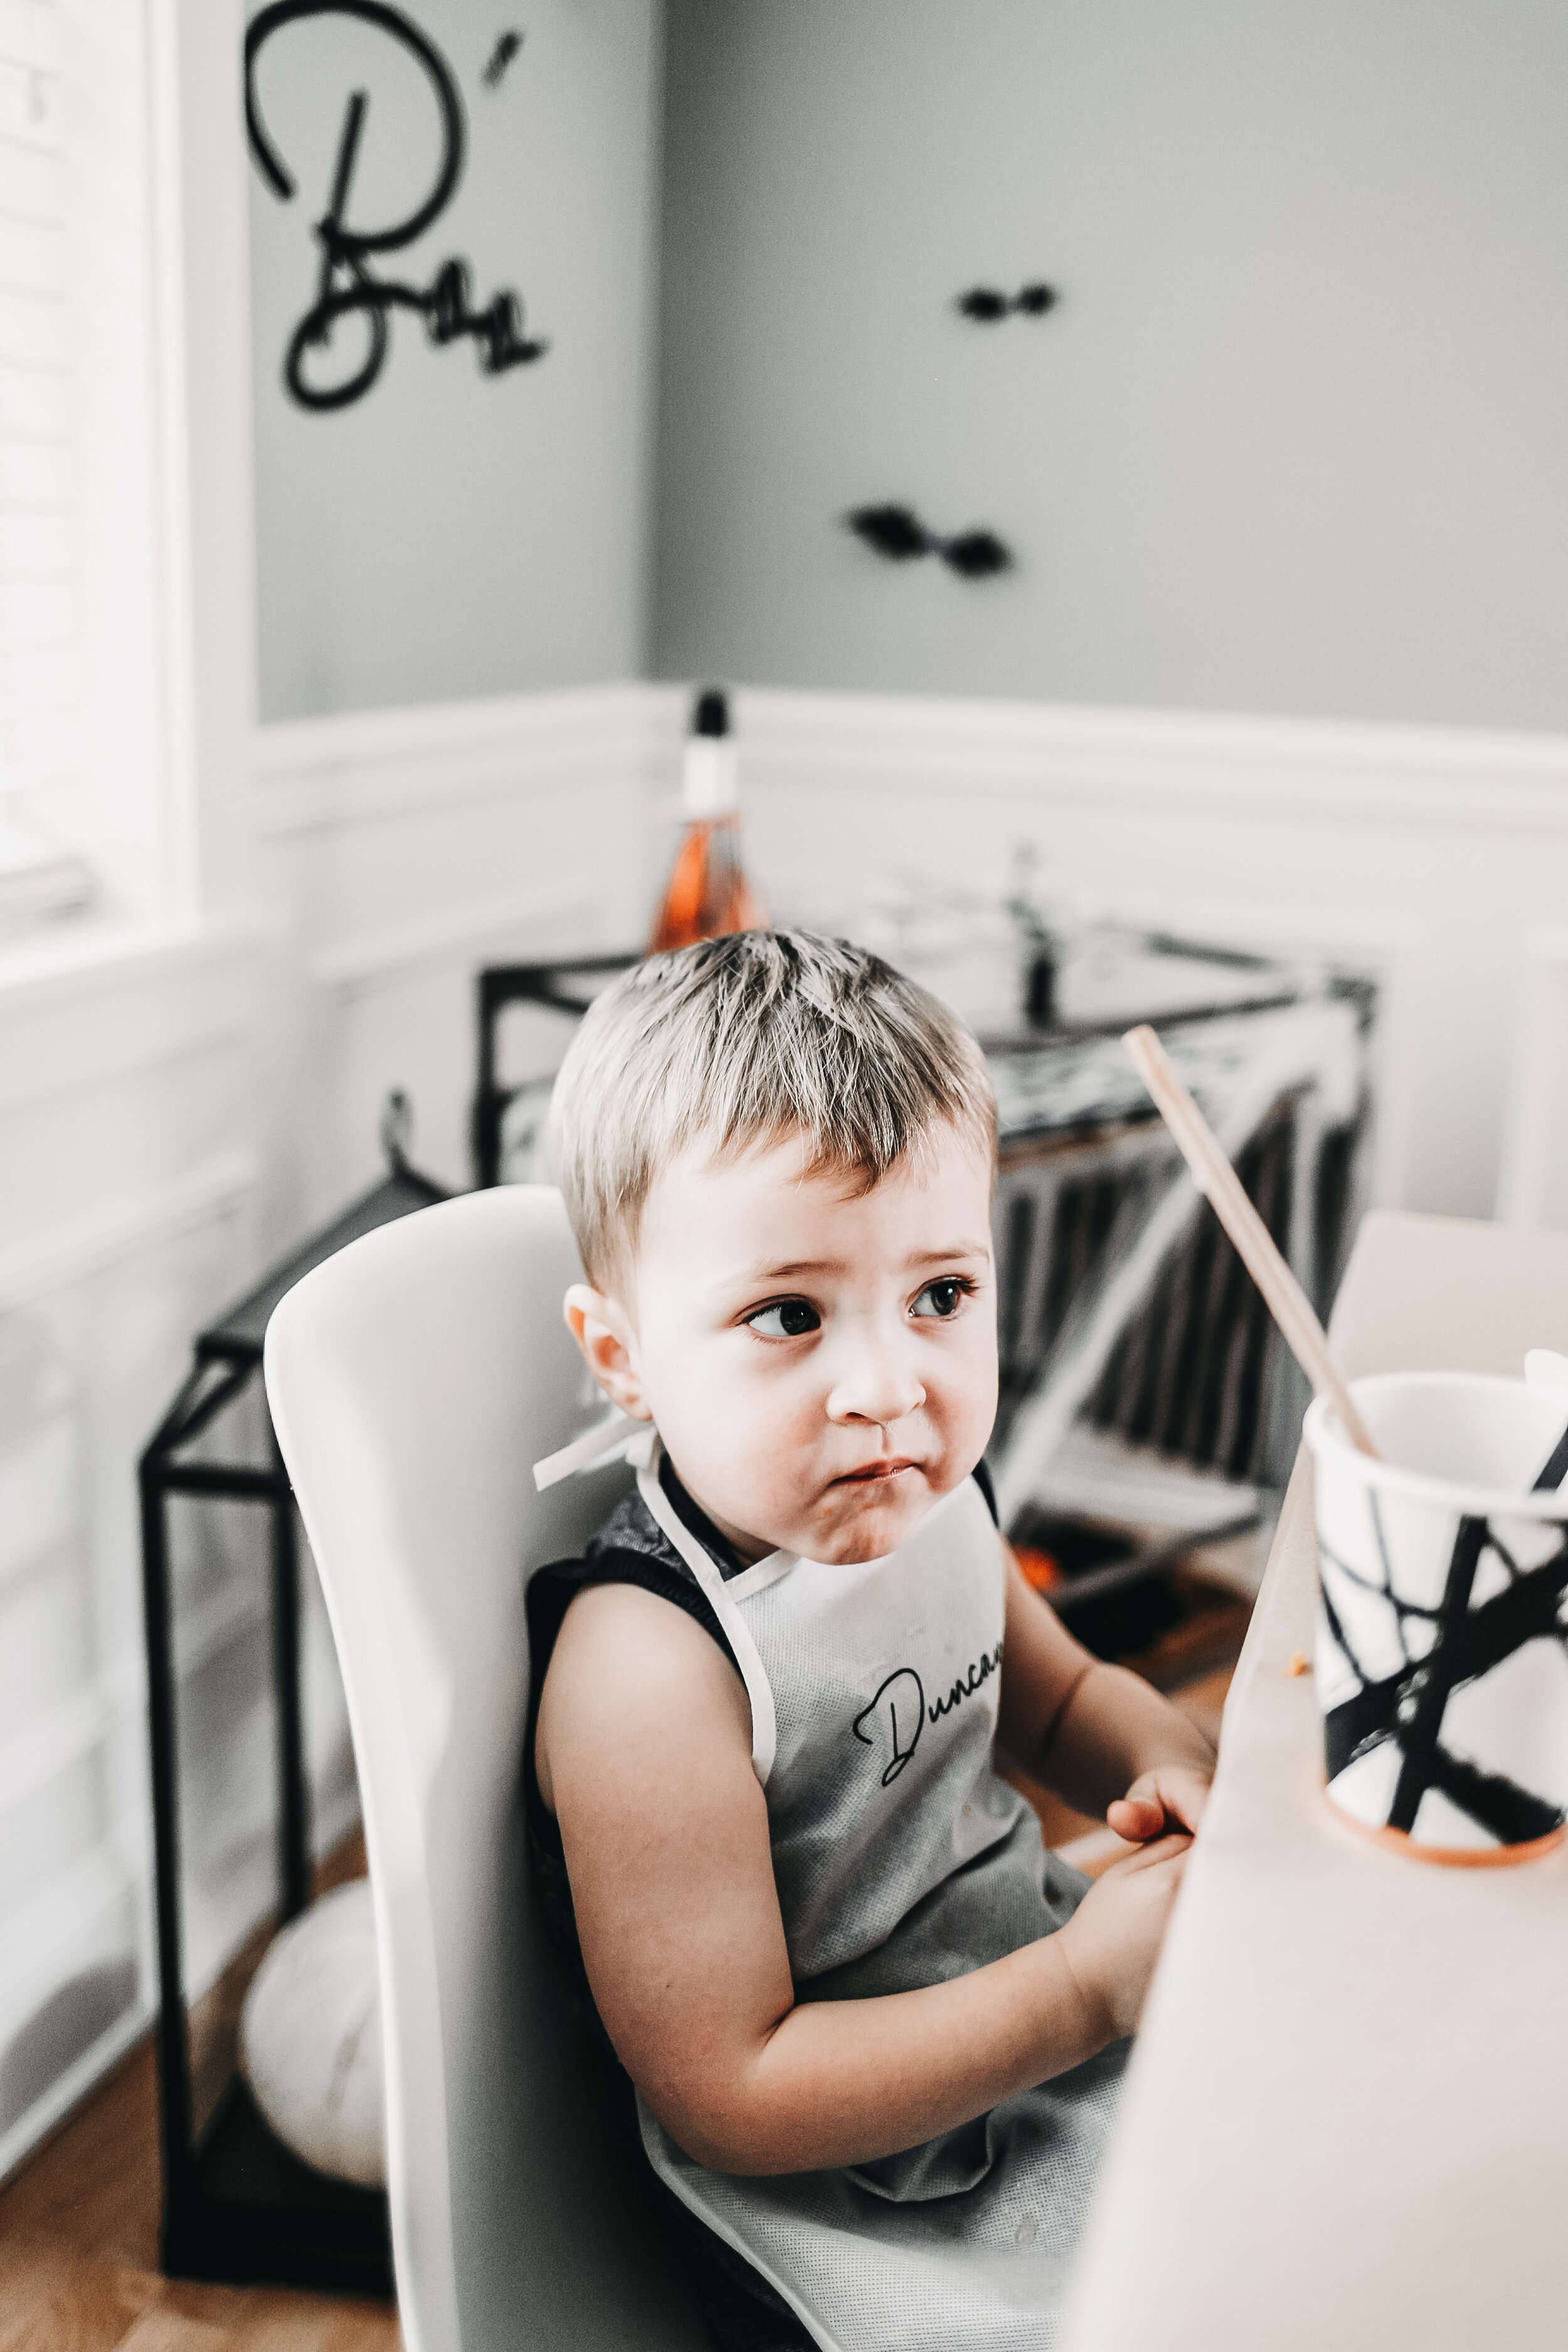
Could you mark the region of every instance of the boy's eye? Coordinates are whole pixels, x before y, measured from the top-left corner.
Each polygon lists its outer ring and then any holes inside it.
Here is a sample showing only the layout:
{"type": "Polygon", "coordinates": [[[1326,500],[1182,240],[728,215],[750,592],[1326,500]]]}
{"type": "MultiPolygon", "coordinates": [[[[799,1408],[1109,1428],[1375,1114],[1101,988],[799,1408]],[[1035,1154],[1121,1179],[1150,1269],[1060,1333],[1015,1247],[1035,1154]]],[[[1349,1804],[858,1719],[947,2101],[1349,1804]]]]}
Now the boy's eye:
{"type": "Polygon", "coordinates": [[[763,1336],[770,1338],[801,1336],[820,1328],[821,1318],[815,1307],[803,1299],[790,1299],[769,1306],[746,1318],[750,1327],[763,1336]]]}
{"type": "Polygon", "coordinates": [[[940,1280],[926,1286],[915,1300],[910,1311],[916,1317],[946,1318],[952,1317],[968,1287],[960,1278],[951,1277],[940,1280]]]}

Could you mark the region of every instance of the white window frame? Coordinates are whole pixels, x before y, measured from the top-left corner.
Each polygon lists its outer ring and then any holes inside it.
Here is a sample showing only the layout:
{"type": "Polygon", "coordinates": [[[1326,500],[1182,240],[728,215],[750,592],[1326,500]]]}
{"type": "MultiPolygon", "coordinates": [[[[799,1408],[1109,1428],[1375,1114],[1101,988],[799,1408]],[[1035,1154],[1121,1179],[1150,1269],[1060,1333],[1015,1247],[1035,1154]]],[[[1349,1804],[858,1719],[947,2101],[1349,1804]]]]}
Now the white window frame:
{"type": "Polygon", "coordinates": [[[245,20],[241,0],[0,0],[0,33],[7,7],[42,6],[57,22],[68,192],[68,302],[77,531],[77,734],[71,776],[38,790],[8,791],[0,773],[0,968],[36,964],[42,916],[67,916],[48,926],[48,958],[104,951],[104,932],[184,931],[231,913],[253,896],[248,767],[255,704],[245,148],[240,70],[245,20]]]}
{"type": "Polygon", "coordinates": [[[47,803],[68,794],[74,768],[72,704],[80,667],[72,366],[70,350],[70,181],[67,156],[63,14],[58,0],[0,0],[0,927],[83,904],[91,880],[84,859],[48,840],[47,803]],[[26,821],[32,801],[46,812],[39,833],[26,821]]]}

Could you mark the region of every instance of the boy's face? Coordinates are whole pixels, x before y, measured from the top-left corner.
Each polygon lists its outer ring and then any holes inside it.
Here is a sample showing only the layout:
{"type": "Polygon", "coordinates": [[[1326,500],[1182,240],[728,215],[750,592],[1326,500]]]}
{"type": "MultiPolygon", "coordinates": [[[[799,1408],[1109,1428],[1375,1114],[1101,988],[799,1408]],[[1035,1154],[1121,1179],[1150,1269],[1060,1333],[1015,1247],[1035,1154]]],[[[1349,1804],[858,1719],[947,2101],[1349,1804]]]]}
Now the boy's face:
{"type": "Polygon", "coordinates": [[[802,1173],[803,1150],[795,1137],[721,1161],[695,1150],[663,1172],[646,1202],[627,1298],[616,1302],[578,1287],[568,1295],[567,1316],[605,1391],[627,1410],[653,1419],[687,1489],[747,1559],[781,1549],[829,1564],[854,1564],[889,1553],[978,1461],[995,1417],[997,1374],[988,1164],[954,1129],[937,1127],[924,1153],[906,1159],[868,1192],[854,1176],[802,1173]]]}

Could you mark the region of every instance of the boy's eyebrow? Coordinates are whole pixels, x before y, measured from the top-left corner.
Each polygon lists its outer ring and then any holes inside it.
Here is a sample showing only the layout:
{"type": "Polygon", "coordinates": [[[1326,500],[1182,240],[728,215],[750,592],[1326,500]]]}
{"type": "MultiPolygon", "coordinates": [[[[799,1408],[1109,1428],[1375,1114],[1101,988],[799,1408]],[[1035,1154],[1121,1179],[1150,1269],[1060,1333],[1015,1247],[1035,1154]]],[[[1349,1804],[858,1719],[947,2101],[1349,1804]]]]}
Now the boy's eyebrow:
{"type": "Polygon", "coordinates": [[[842,1271],[846,1262],[841,1259],[824,1259],[810,1261],[796,1261],[758,1266],[755,1270],[756,1278],[772,1280],[809,1274],[842,1271]]]}
{"type": "Polygon", "coordinates": [[[966,1241],[962,1241],[935,1251],[919,1250],[910,1254],[904,1262],[906,1271],[913,1270],[921,1266],[969,1257],[982,1257],[988,1254],[985,1244],[966,1241]]]}
{"type": "MultiPolygon", "coordinates": [[[[819,1274],[843,1272],[851,1261],[840,1257],[761,1265],[749,1270],[746,1279],[770,1281],[819,1274]]],[[[903,1262],[905,1271],[959,1259],[985,1256],[985,1246],[971,1242],[962,1242],[944,1248],[912,1252],[903,1262]]]]}

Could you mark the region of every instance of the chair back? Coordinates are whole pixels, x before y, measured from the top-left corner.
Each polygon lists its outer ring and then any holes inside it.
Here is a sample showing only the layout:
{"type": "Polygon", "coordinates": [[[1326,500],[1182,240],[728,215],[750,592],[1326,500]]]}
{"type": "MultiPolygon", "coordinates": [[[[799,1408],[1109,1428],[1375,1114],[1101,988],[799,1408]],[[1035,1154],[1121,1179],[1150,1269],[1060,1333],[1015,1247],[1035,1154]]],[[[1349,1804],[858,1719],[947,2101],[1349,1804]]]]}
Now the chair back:
{"type": "Polygon", "coordinates": [[[511,2352],[533,2345],[586,2352],[695,2352],[706,2340],[669,2269],[627,2163],[606,2124],[527,1884],[521,1794],[529,1675],[524,1587],[533,1567],[576,1552],[616,1498],[623,1472],[595,1473],[537,1495],[531,1465],[586,1425],[585,1372],[561,1319],[562,1292],[581,1272],[558,1192],[532,1185],[487,1191],[439,1204],[363,1237],[304,1277],[274,1311],[266,1343],[267,1393],[331,1620],[353,1730],[375,1912],[386,2049],[388,2173],[395,2260],[405,2352],[511,2352]]]}

